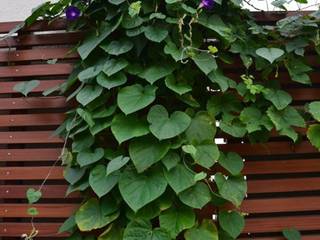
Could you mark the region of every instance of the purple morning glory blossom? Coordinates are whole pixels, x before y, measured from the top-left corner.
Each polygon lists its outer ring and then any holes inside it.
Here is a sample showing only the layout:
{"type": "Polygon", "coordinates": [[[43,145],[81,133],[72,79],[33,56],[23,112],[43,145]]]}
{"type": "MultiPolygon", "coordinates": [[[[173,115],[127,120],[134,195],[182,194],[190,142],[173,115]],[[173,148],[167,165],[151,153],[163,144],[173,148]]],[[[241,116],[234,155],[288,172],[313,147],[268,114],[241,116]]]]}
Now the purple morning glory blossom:
{"type": "Polygon", "coordinates": [[[80,9],[74,6],[70,6],[66,8],[66,16],[67,20],[72,21],[73,21],[79,18],[81,14],[81,13],[80,9]]]}
{"type": "Polygon", "coordinates": [[[214,0],[201,0],[200,7],[203,8],[207,9],[209,10],[213,8],[214,4],[214,0]]]}

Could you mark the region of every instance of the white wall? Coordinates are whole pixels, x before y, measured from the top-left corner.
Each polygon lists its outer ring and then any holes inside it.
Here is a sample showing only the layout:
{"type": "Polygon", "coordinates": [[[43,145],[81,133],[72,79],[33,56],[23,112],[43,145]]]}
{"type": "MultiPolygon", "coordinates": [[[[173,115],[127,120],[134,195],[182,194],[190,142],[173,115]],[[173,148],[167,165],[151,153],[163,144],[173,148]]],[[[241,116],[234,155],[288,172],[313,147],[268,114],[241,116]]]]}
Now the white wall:
{"type": "Polygon", "coordinates": [[[31,11],[31,9],[46,1],[47,0],[0,0],[0,22],[12,21],[16,21],[25,19],[26,17],[30,15],[31,11]]]}

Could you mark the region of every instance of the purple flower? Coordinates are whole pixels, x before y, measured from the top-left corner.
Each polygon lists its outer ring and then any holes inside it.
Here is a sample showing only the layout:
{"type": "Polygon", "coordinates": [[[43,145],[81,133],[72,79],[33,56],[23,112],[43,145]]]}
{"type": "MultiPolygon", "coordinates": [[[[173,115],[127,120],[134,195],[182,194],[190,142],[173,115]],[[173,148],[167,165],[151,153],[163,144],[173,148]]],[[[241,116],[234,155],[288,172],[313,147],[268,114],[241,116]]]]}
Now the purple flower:
{"type": "Polygon", "coordinates": [[[70,6],[66,8],[66,16],[67,20],[72,21],[73,21],[79,18],[81,14],[81,13],[80,9],[74,6],[70,6]]]}
{"type": "Polygon", "coordinates": [[[214,0],[201,0],[200,7],[203,8],[207,9],[209,10],[213,8],[214,4],[214,0]]]}

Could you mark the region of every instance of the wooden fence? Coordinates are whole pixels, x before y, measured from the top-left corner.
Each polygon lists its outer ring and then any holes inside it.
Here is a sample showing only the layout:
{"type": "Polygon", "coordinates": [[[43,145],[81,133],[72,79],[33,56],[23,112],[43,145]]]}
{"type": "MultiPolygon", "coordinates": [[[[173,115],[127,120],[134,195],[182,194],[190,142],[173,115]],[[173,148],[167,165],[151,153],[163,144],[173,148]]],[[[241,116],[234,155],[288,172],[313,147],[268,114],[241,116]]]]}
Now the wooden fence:
{"type": "MultiPolygon", "coordinates": [[[[59,156],[63,142],[59,138],[52,136],[52,132],[63,120],[66,107],[65,98],[60,96],[43,97],[41,92],[63,82],[71,71],[73,61],[77,58],[77,54],[67,54],[71,47],[81,39],[81,33],[65,33],[65,21],[57,21],[48,26],[44,23],[39,23],[0,43],[0,240],[19,239],[22,234],[31,231],[30,219],[27,213],[28,206],[25,195],[26,190],[30,187],[38,188],[42,181],[47,175],[51,166],[59,156]],[[41,84],[27,97],[23,97],[12,89],[18,82],[35,79],[40,80],[41,84]],[[49,59],[59,59],[58,64],[47,64],[49,59]]],[[[242,205],[242,211],[249,213],[242,239],[273,240],[283,240],[280,233],[285,227],[295,227],[303,232],[303,240],[320,240],[320,153],[307,142],[305,136],[299,144],[293,145],[289,139],[274,135],[268,143],[251,145],[246,139],[228,139],[228,144],[221,146],[223,150],[239,152],[246,160],[244,172],[248,181],[248,197],[242,205]]],[[[58,166],[52,169],[49,179],[43,190],[43,198],[36,206],[40,214],[34,219],[35,225],[39,232],[37,239],[60,239],[65,236],[56,234],[58,228],[65,218],[72,214],[81,200],[78,194],[73,194],[65,198],[67,186],[63,179],[63,168],[58,166]]],[[[307,58],[316,69],[311,75],[314,85],[309,87],[291,82],[285,73],[280,73],[281,80],[293,97],[295,105],[302,106],[306,102],[320,99],[320,63],[314,53],[310,52],[307,58]]],[[[0,35],[8,32],[18,23],[0,23],[0,35]]],[[[228,69],[228,75],[236,80],[239,76],[239,68],[235,65],[228,69]]],[[[274,21],[277,17],[267,17],[259,15],[258,21],[274,21]]],[[[204,213],[208,216],[214,211],[208,210],[204,213]]]]}

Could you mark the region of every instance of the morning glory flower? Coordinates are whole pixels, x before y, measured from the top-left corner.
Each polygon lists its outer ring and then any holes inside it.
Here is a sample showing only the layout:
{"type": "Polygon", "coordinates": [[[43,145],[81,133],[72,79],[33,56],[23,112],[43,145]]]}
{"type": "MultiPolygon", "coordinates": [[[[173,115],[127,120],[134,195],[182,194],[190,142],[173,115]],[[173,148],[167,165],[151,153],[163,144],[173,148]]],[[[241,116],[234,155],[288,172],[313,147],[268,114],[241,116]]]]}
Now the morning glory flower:
{"type": "Polygon", "coordinates": [[[79,18],[81,14],[81,13],[80,9],[74,6],[70,6],[66,8],[66,16],[67,20],[72,21],[73,21],[79,18]]]}
{"type": "Polygon", "coordinates": [[[207,9],[209,10],[213,8],[214,4],[214,0],[201,0],[200,7],[203,8],[207,9]]]}

